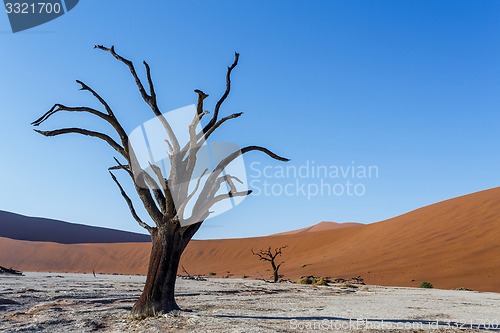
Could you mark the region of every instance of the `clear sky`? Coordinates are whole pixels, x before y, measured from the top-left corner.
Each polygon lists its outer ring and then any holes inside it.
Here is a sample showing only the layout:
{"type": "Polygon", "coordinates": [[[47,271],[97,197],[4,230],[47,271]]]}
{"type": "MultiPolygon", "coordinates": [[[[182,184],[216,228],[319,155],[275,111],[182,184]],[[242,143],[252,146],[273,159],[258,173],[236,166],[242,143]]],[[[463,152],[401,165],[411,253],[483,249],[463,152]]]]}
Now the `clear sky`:
{"type": "MultiPolygon", "coordinates": [[[[360,174],[335,177],[331,174],[305,177],[257,177],[259,172],[278,172],[280,163],[255,152],[245,155],[249,173],[258,191],[234,209],[207,221],[195,238],[220,238],[262,235],[308,226],[321,221],[376,222],[431,203],[500,185],[500,1],[117,1],[81,1],[72,11],[53,21],[28,31],[12,34],[5,11],[0,11],[0,189],[0,209],[22,214],[141,232],[107,172],[116,153],[99,140],[74,135],[45,138],[33,132],[30,123],[56,103],[97,106],[88,93],[80,92],[74,80],[81,79],[101,93],[121,117],[128,132],[151,116],[134,86],[128,71],[106,53],[91,49],[94,44],[115,45],[118,51],[139,64],[145,59],[150,63],[163,112],[196,103],[196,87],[210,94],[205,105],[211,109],[224,90],[224,75],[235,51],[242,53],[239,66],[234,71],[232,93],[222,111],[223,115],[244,110],[244,116],[227,124],[213,139],[238,143],[263,145],[291,159],[290,170],[318,166],[329,169],[375,167],[370,178],[360,174]],[[358,195],[347,195],[347,181],[357,186],[358,195]],[[277,193],[264,193],[263,180],[267,180],[277,193]],[[314,194],[314,186],[323,186],[324,193],[314,194]],[[287,187],[289,194],[276,194],[287,187]]],[[[42,129],[77,126],[108,131],[102,123],[84,114],[60,114],[43,124],[42,129]]]]}

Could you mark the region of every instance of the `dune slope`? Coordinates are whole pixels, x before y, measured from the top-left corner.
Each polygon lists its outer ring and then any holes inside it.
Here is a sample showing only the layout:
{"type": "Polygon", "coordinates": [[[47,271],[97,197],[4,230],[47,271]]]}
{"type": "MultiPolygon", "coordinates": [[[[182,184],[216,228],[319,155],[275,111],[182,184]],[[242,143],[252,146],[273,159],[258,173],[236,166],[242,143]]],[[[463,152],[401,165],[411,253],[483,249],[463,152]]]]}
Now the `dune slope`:
{"type": "MultiPolygon", "coordinates": [[[[251,249],[288,245],[284,253],[282,271],[286,278],[296,278],[302,275],[342,277],[362,276],[368,284],[407,286],[417,286],[423,280],[430,281],[436,288],[452,288],[465,287],[475,290],[500,292],[500,226],[500,187],[487,190],[437,203],[382,222],[345,228],[253,238],[193,241],[189,245],[182,259],[182,264],[190,274],[205,274],[216,272],[218,276],[247,276],[268,278],[271,274],[267,265],[251,254],[251,249]]],[[[137,274],[146,272],[150,244],[131,243],[115,244],[62,244],[22,241],[0,238],[0,265],[30,271],[96,272],[137,274]]]]}
{"type": "Polygon", "coordinates": [[[0,237],[22,240],[42,242],[53,242],[65,244],[94,243],[112,243],[135,242],[150,242],[149,235],[105,228],[72,223],[51,219],[36,217],[31,217],[4,211],[0,211],[0,237]]]}
{"type": "Polygon", "coordinates": [[[273,234],[273,236],[282,235],[298,234],[300,233],[315,232],[328,230],[345,228],[364,225],[360,223],[348,222],[343,223],[331,222],[326,222],[324,221],[311,226],[295,230],[273,234]]]}

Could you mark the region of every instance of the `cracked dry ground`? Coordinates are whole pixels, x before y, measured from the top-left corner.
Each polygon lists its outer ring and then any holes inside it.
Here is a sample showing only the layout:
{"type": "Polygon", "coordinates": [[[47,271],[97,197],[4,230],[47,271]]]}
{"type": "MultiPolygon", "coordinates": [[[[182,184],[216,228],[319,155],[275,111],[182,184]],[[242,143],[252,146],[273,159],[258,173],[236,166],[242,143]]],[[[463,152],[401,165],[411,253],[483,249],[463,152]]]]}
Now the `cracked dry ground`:
{"type": "Polygon", "coordinates": [[[261,281],[237,279],[209,279],[205,281],[177,280],[177,301],[182,308],[191,310],[136,321],[130,317],[130,309],[142,290],[145,277],[136,276],[76,274],[26,273],[26,276],[0,276],[0,331],[5,332],[226,332],[306,332],[327,331],[344,332],[348,331],[363,332],[486,332],[488,328],[499,328],[493,325],[480,327],[476,324],[499,323],[500,294],[463,291],[430,290],[373,286],[360,286],[356,288],[343,288],[339,285],[327,286],[298,285],[289,283],[273,284],[261,281]],[[463,324],[461,330],[454,327],[463,324]]]}

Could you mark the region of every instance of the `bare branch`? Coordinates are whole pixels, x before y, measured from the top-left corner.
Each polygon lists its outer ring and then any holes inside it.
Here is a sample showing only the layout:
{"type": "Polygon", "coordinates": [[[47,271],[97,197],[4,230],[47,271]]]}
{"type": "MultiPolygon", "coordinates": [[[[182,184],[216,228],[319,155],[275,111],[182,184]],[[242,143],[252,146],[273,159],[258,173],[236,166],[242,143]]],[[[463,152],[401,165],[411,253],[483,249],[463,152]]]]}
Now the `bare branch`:
{"type": "Polygon", "coordinates": [[[77,83],[81,85],[80,91],[81,90],[85,90],[90,92],[105,108],[109,116],[114,117],[114,114],[108,103],[95,91],[83,82],[79,80],[76,80],[77,83]]]}
{"type": "Polygon", "coordinates": [[[193,210],[201,213],[200,209],[205,206],[209,200],[214,197],[218,189],[218,185],[217,180],[220,174],[231,162],[240,156],[248,152],[253,151],[259,151],[263,152],[272,158],[277,160],[284,161],[289,161],[289,159],[280,156],[272,152],[268,149],[263,147],[257,146],[248,146],[232,153],[222,160],[213,171],[210,175],[202,190],[193,210]]]}
{"type": "Polygon", "coordinates": [[[118,165],[117,167],[112,167],[107,170],[112,170],[112,168],[117,169],[122,169],[126,171],[132,179],[133,181],[134,179],[134,177],[131,169],[129,165],[125,165],[120,162],[116,157],[113,157],[113,158],[118,165]]]}
{"type": "Polygon", "coordinates": [[[222,194],[215,197],[209,205],[211,207],[217,203],[225,199],[231,198],[232,197],[247,196],[251,194],[252,192],[252,190],[249,190],[245,191],[233,192],[231,191],[226,194],[222,194]]]}
{"type": "Polygon", "coordinates": [[[149,162],[149,164],[151,168],[154,172],[156,176],[160,183],[160,187],[163,189],[167,189],[167,181],[163,175],[163,174],[160,168],[157,166],[149,162]]]}
{"type": "Polygon", "coordinates": [[[172,145],[168,139],[166,139],[164,140],[167,145],[169,149],[169,154],[171,157],[174,153],[174,149],[172,145]]]}
{"type": "Polygon", "coordinates": [[[216,179],[214,186],[215,191],[216,193],[219,189],[222,183],[226,182],[229,186],[231,192],[235,193],[238,192],[238,191],[232,180],[234,179],[235,180],[241,184],[243,184],[243,183],[238,177],[227,174],[220,177],[216,179]]]}
{"type": "Polygon", "coordinates": [[[203,111],[203,102],[209,95],[198,89],[197,89],[193,91],[198,94],[197,110],[197,114],[200,115],[203,111]]]}
{"type": "MultiPolygon", "coordinates": [[[[118,159],[114,157],[114,159],[118,166],[112,167],[109,169],[120,169],[124,170],[128,173],[132,180],[134,184],[136,190],[142,202],[148,213],[155,223],[159,225],[163,219],[163,216],[154,201],[150,191],[146,186],[148,186],[147,183],[152,184],[154,188],[155,183],[151,176],[144,171],[141,178],[135,178],[129,166],[130,165],[123,165],[118,159]],[[143,178],[149,178],[148,182],[143,178]],[[138,183],[138,181],[142,181],[144,183],[138,183]]],[[[157,193],[154,193],[156,199],[160,206],[162,205],[162,200],[157,193]]]]}
{"type": "Polygon", "coordinates": [[[218,179],[223,179],[229,186],[229,190],[230,188],[231,192],[235,192],[239,191],[236,189],[236,187],[233,182],[233,179],[237,181],[238,183],[243,184],[243,183],[238,177],[229,175],[225,175],[221,177],[218,179]]]}
{"type": "Polygon", "coordinates": [[[167,179],[163,176],[163,174],[161,170],[158,166],[155,165],[150,163],[150,166],[154,172],[156,176],[160,182],[161,188],[163,189],[165,201],[165,213],[168,213],[172,215],[175,210],[174,200],[173,199],[170,187],[169,187],[167,179]]]}
{"type": "Polygon", "coordinates": [[[124,170],[128,170],[126,171],[130,170],[129,165],[119,166],[121,165],[118,165],[110,167],[107,169],[110,171],[116,170],[120,170],[122,169],[124,170]]]}
{"type": "Polygon", "coordinates": [[[108,48],[102,45],[96,45],[93,47],[108,52],[111,54],[118,60],[126,65],[129,69],[135,81],[137,86],[140,93],[143,98],[148,104],[152,102],[152,96],[148,95],[143,86],[142,82],[138,76],[132,61],[129,60],[123,57],[115,52],[114,46],[111,46],[111,48],[108,48]]]}
{"type": "Polygon", "coordinates": [[[266,154],[272,158],[281,161],[289,161],[289,159],[280,156],[274,153],[268,149],[264,147],[258,146],[247,146],[230,154],[219,163],[211,175],[211,177],[216,177],[234,160],[240,156],[248,152],[253,151],[260,151],[266,154]]]}
{"type": "Polygon", "coordinates": [[[150,90],[151,96],[147,93],[142,82],[138,76],[133,62],[123,57],[116,52],[113,45],[110,49],[102,45],[96,45],[93,47],[110,53],[114,57],[128,67],[136,83],[138,89],[143,99],[150,107],[153,112],[159,119],[166,131],[168,135],[171,144],[173,148],[174,152],[179,152],[180,148],[178,141],[170,125],[159,109],[157,104],[156,97],[150,71],[149,65],[145,62],[144,63],[146,69],[149,85],[150,83],[150,90]]]}
{"type": "Polygon", "coordinates": [[[60,104],[55,104],[52,108],[39,118],[30,124],[34,126],[38,126],[48,119],[50,117],[56,113],[60,111],[77,112],[85,112],[90,113],[99,117],[109,122],[109,116],[95,109],[88,107],[70,107],[60,104]]]}
{"type": "MultiPolygon", "coordinates": [[[[248,146],[241,149],[241,154],[244,154],[251,151],[259,151],[263,152],[272,158],[279,161],[286,162],[290,161],[290,159],[283,157],[280,156],[274,153],[268,149],[264,147],[256,146],[248,146]]],[[[232,155],[228,156],[231,157],[231,156],[232,155]]]]}
{"type": "Polygon", "coordinates": [[[282,254],[282,250],[288,247],[287,246],[287,245],[280,247],[275,249],[275,252],[274,257],[275,257],[282,254]]]}
{"type": "Polygon", "coordinates": [[[271,261],[271,259],[268,254],[270,254],[270,247],[267,251],[265,250],[259,250],[259,252],[255,252],[253,251],[255,250],[251,249],[252,254],[259,257],[259,260],[267,261],[271,261]]]}
{"type": "Polygon", "coordinates": [[[235,58],[233,63],[230,67],[229,65],[226,75],[226,89],[224,93],[217,103],[215,107],[213,116],[209,123],[204,127],[203,132],[206,132],[216,123],[220,109],[221,106],[229,95],[231,88],[231,73],[233,69],[237,66],[239,58],[239,53],[235,53],[235,58]]]}
{"type": "Polygon", "coordinates": [[[120,138],[125,152],[127,151],[128,137],[122,126],[119,123],[112,113],[110,114],[106,114],[98,110],[88,107],[79,106],[77,107],[71,107],[61,104],[55,104],[52,108],[41,117],[33,122],[32,121],[32,125],[37,126],[41,124],[49,118],[56,113],[61,111],[72,112],[84,112],[92,114],[97,116],[109,123],[113,127],[120,138]]]}
{"type": "Polygon", "coordinates": [[[129,207],[131,214],[141,227],[145,228],[151,234],[153,228],[146,223],[142,221],[136,212],[132,202],[129,196],[128,196],[119,182],[112,172],[111,171],[109,172],[113,180],[117,185],[118,186],[123,197],[127,203],[129,207]]]}
{"type": "Polygon", "coordinates": [[[145,183],[153,194],[162,214],[165,214],[166,210],[166,199],[163,192],[162,188],[159,185],[148,173],[144,171],[142,174],[141,174],[145,183]]]}
{"type": "Polygon", "coordinates": [[[151,72],[149,64],[145,61],[143,61],[143,63],[146,69],[146,73],[149,87],[150,91],[150,95],[153,101],[156,101],[156,95],[153,83],[151,76],[151,72]]]}
{"type": "Polygon", "coordinates": [[[177,178],[175,182],[179,185],[177,189],[179,199],[183,198],[188,195],[189,185],[190,180],[195,167],[196,166],[197,154],[201,146],[198,142],[198,138],[196,132],[196,128],[201,120],[209,111],[203,111],[203,101],[208,95],[199,90],[194,90],[198,95],[198,104],[196,113],[194,114],[191,122],[188,127],[189,136],[189,140],[183,148],[178,156],[177,165],[178,173],[176,173],[177,178]],[[185,160],[184,157],[189,150],[189,154],[185,160]]]}
{"type": "Polygon", "coordinates": [[[198,190],[200,184],[203,177],[208,171],[208,169],[205,169],[202,174],[197,180],[195,187],[192,192],[188,195],[184,202],[182,203],[177,212],[177,215],[179,219],[182,219],[183,217],[184,212],[185,208],[189,202],[198,190]]]}
{"type": "MultiPolygon", "coordinates": [[[[137,192],[146,210],[149,214],[152,219],[156,224],[157,226],[161,225],[164,220],[164,216],[158,208],[151,194],[150,190],[142,186],[135,181],[134,180],[134,185],[137,192]]],[[[142,177],[150,177],[146,172],[142,172],[142,177]]],[[[141,180],[145,182],[144,178],[139,180],[141,180]]]]}
{"type": "Polygon", "coordinates": [[[241,113],[235,113],[225,117],[221,119],[211,127],[208,131],[204,132],[198,134],[198,139],[202,137],[204,137],[204,140],[207,140],[210,135],[218,128],[224,123],[228,120],[233,119],[240,117],[243,113],[244,112],[239,112],[241,113]]]}
{"type": "MultiPolygon", "coordinates": [[[[211,128],[210,128],[206,134],[202,131],[196,135],[196,148],[190,151],[190,153],[195,155],[211,134],[227,120],[237,118],[243,114],[243,112],[232,114],[221,119],[211,128]]],[[[191,135],[189,142],[185,145],[181,151],[180,156],[182,160],[190,148],[191,150],[194,145],[193,143],[194,141],[191,135]]],[[[202,113],[202,116],[206,114],[202,113]]]]}
{"type": "Polygon", "coordinates": [[[72,133],[80,134],[84,135],[98,138],[105,141],[113,148],[123,156],[127,158],[128,155],[123,147],[118,144],[117,142],[107,135],[102,133],[88,130],[79,128],[65,128],[49,131],[33,130],[36,132],[43,135],[48,137],[72,133]]]}
{"type": "MultiPolygon", "coordinates": [[[[189,149],[189,154],[185,163],[185,169],[180,180],[183,185],[181,189],[179,187],[180,195],[183,196],[187,195],[189,179],[190,179],[196,164],[197,156],[197,152],[200,146],[198,146],[197,142],[196,127],[200,121],[202,117],[209,112],[203,111],[200,113],[196,113],[193,118],[188,128],[190,138],[188,143],[189,149]]],[[[184,156],[180,156],[181,161],[184,156]]]]}

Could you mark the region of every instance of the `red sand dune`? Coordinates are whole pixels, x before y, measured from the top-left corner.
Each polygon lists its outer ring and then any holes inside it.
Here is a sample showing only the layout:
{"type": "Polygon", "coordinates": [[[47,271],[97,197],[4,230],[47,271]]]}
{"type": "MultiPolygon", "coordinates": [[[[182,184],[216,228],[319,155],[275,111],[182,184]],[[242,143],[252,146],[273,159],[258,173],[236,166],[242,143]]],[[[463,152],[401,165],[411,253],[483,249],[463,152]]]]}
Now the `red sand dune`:
{"type": "Polygon", "coordinates": [[[341,223],[333,222],[326,222],[324,221],[319,223],[312,226],[299,229],[290,231],[273,234],[273,236],[282,235],[287,235],[303,233],[312,232],[323,231],[327,230],[338,229],[364,225],[360,223],[348,222],[341,223]]]}
{"type": "MultiPolygon", "coordinates": [[[[191,241],[181,262],[190,274],[207,274],[214,271],[220,276],[232,275],[237,278],[245,275],[268,278],[271,274],[266,264],[251,254],[251,249],[289,245],[284,252],[282,271],[286,278],[296,278],[303,275],[342,277],[362,276],[368,284],[404,286],[417,286],[423,280],[431,282],[438,288],[450,288],[465,287],[475,290],[500,292],[500,195],[500,187],[487,190],[437,203],[382,222],[354,227],[253,238],[237,239],[191,241]]],[[[137,243],[105,244],[62,244],[22,241],[0,238],[0,265],[28,271],[90,272],[142,274],[146,271],[150,245],[137,243]]]]}

